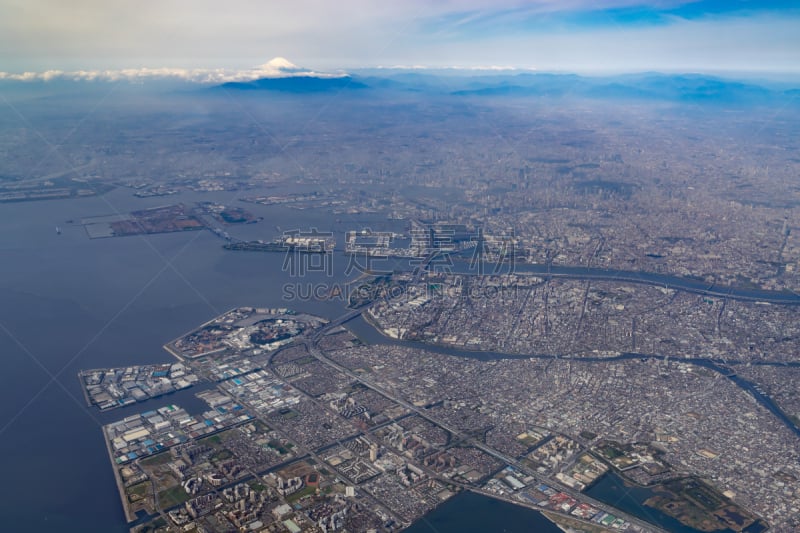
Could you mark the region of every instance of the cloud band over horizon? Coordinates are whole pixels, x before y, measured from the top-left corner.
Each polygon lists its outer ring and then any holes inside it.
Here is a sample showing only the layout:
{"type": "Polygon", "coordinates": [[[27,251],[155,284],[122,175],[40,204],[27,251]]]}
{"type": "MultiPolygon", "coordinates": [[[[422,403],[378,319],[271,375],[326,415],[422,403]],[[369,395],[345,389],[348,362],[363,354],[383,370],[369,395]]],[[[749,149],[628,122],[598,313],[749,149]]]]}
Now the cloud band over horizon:
{"type": "Polygon", "coordinates": [[[250,71],[266,57],[284,56],[319,71],[398,65],[444,68],[459,65],[464,68],[495,65],[553,71],[577,71],[617,72],[651,70],[674,71],[728,70],[800,73],[800,9],[795,2],[731,0],[611,0],[600,3],[586,0],[462,0],[386,2],[369,0],[298,0],[294,3],[251,0],[232,0],[224,4],[209,0],[143,0],[137,3],[90,0],[0,0],[0,71],[6,72],[5,79],[76,77],[87,80],[92,76],[169,76],[211,81],[235,81],[227,77],[250,71]]]}

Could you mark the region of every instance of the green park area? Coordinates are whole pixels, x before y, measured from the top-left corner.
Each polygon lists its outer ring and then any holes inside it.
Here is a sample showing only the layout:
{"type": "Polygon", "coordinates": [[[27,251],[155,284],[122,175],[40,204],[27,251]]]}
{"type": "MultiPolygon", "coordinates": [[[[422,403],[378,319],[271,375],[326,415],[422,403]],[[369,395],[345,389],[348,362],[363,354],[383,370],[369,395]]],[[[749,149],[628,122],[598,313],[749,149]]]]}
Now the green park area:
{"type": "Polygon", "coordinates": [[[648,499],[645,504],[660,510],[688,526],[704,532],[727,531],[741,532],[751,527],[758,519],[740,507],[727,498],[714,488],[697,478],[684,478],[671,481],[655,489],[656,495],[648,499]]]}

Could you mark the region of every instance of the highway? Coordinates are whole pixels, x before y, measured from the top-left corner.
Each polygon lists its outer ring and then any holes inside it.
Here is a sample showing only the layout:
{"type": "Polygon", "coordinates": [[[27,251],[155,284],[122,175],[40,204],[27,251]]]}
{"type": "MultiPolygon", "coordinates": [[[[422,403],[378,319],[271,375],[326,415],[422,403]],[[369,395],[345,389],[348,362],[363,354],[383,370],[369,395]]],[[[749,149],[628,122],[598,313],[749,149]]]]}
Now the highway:
{"type": "MultiPolygon", "coordinates": [[[[603,280],[651,285],[703,295],[736,300],[766,302],[781,305],[800,305],[800,295],[793,293],[740,288],[732,286],[717,286],[699,280],[642,272],[630,272],[592,268],[526,264],[515,272],[519,274],[539,275],[547,279],[551,278],[603,280]]],[[[310,354],[318,360],[368,387],[426,420],[449,432],[454,438],[472,446],[495,458],[544,483],[558,487],[563,492],[580,501],[586,502],[604,511],[618,516],[647,531],[666,532],[661,528],[628,514],[550,479],[535,474],[517,460],[469,436],[431,415],[423,408],[414,405],[384,389],[367,378],[350,370],[325,356],[316,344],[325,334],[364,313],[375,301],[356,309],[351,310],[333,320],[317,331],[305,343],[310,354]]],[[[412,283],[419,282],[436,254],[432,253],[427,256],[422,264],[413,269],[412,283]]],[[[509,503],[522,504],[516,500],[508,498],[509,503]]],[[[477,274],[467,271],[462,274],[477,274]]]]}
{"type": "MultiPolygon", "coordinates": [[[[560,490],[574,498],[589,503],[597,508],[620,517],[648,531],[655,531],[661,533],[666,533],[666,531],[651,524],[591,498],[584,494],[564,486],[554,480],[544,479],[534,473],[514,458],[500,452],[481,442],[477,441],[455,428],[430,415],[426,410],[410,403],[404,399],[395,395],[364,377],[339,364],[325,356],[317,346],[315,342],[311,342],[306,345],[310,354],[323,363],[359,382],[421,417],[447,431],[454,437],[461,441],[466,443],[533,477],[538,481],[557,486],[560,490]]],[[[339,325],[344,322],[337,319],[318,332],[314,337],[318,338],[332,325],[339,325]]],[[[365,309],[367,307],[361,309],[359,313],[365,309]]],[[[351,313],[342,316],[351,315],[351,313]]]]}

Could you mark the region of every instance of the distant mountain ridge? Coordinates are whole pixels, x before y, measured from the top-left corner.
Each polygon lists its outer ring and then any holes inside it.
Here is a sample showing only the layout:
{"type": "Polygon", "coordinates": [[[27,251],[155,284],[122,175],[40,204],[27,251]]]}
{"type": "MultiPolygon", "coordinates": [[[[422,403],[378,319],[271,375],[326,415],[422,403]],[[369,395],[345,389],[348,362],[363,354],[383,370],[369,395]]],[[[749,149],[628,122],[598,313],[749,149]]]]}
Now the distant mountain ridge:
{"type": "Polygon", "coordinates": [[[451,76],[445,76],[424,72],[371,73],[365,77],[350,74],[326,75],[306,74],[301,71],[284,76],[272,76],[249,81],[228,82],[217,86],[228,90],[274,91],[297,94],[356,89],[368,89],[373,92],[423,93],[467,97],[574,97],[615,100],[641,100],[692,103],[756,103],[779,97],[792,97],[799,89],[782,90],[772,89],[753,83],[700,74],[672,74],[650,73],[603,76],[584,76],[573,74],[539,73],[534,72],[451,76]]]}
{"type": "Polygon", "coordinates": [[[502,70],[444,69],[410,67],[357,69],[351,72],[335,71],[318,71],[299,66],[282,57],[276,57],[265,63],[244,70],[217,69],[145,68],[101,71],[51,71],[36,73],[11,74],[0,72],[0,82],[5,92],[19,98],[66,94],[80,95],[104,90],[105,83],[129,81],[122,90],[138,91],[145,83],[149,92],[198,91],[208,94],[223,91],[279,93],[293,95],[333,92],[363,96],[374,95],[388,96],[408,94],[463,98],[582,98],[615,101],[643,101],[704,104],[758,105],[780,101],[781,105],[800,105],[800,78],[784,76],[783,81],[769,81],[769,77],[736,79],[704,74],[673,74],[653,72],[597,76],[507,69],[502,70]]]}
{"type": "Polygon", "coordinates": [[[714,102],[725,103],[755,101],[781,95],[785,93],[770,90],[759,85],[696,74],[682,74],[678,75],[660,74],[625,75],[602,77],[585,77],[569,74],[562,75],[546,74],[521,74],[516,77],[504,80],[500,83],[488,83],[484,86],[453,91],[453,95],[470,96],[574,96],[603,99],[622,99],[655,100],[690,102],[714,102]]]}
{"type": "Polygon", "coordinates": [[[362,89],[368,86],[348,76],[330,77],[320,77],[308,75],[296,75],[287,77],[271,77],[239,82],[227,82],[216,87],[229,90],[274,91],[296,93],[307,93],[322,92],[334,90],[357,89],[362,89]]]}

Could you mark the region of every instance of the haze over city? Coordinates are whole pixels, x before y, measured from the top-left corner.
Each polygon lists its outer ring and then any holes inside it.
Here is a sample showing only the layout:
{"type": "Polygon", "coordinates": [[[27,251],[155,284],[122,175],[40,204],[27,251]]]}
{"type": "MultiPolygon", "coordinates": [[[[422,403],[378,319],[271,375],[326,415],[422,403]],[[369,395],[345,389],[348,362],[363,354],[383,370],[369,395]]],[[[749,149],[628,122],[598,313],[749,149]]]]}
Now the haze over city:
{"type": "Polygon", "coordinates": [[[696,0],[514,0],[226,2],[0,0],[0,418],[1,524],[10,531],[357,533],[367,532],[784,533],[800,530],[800,152],[800,9],[795,2],[696,0]]]}

